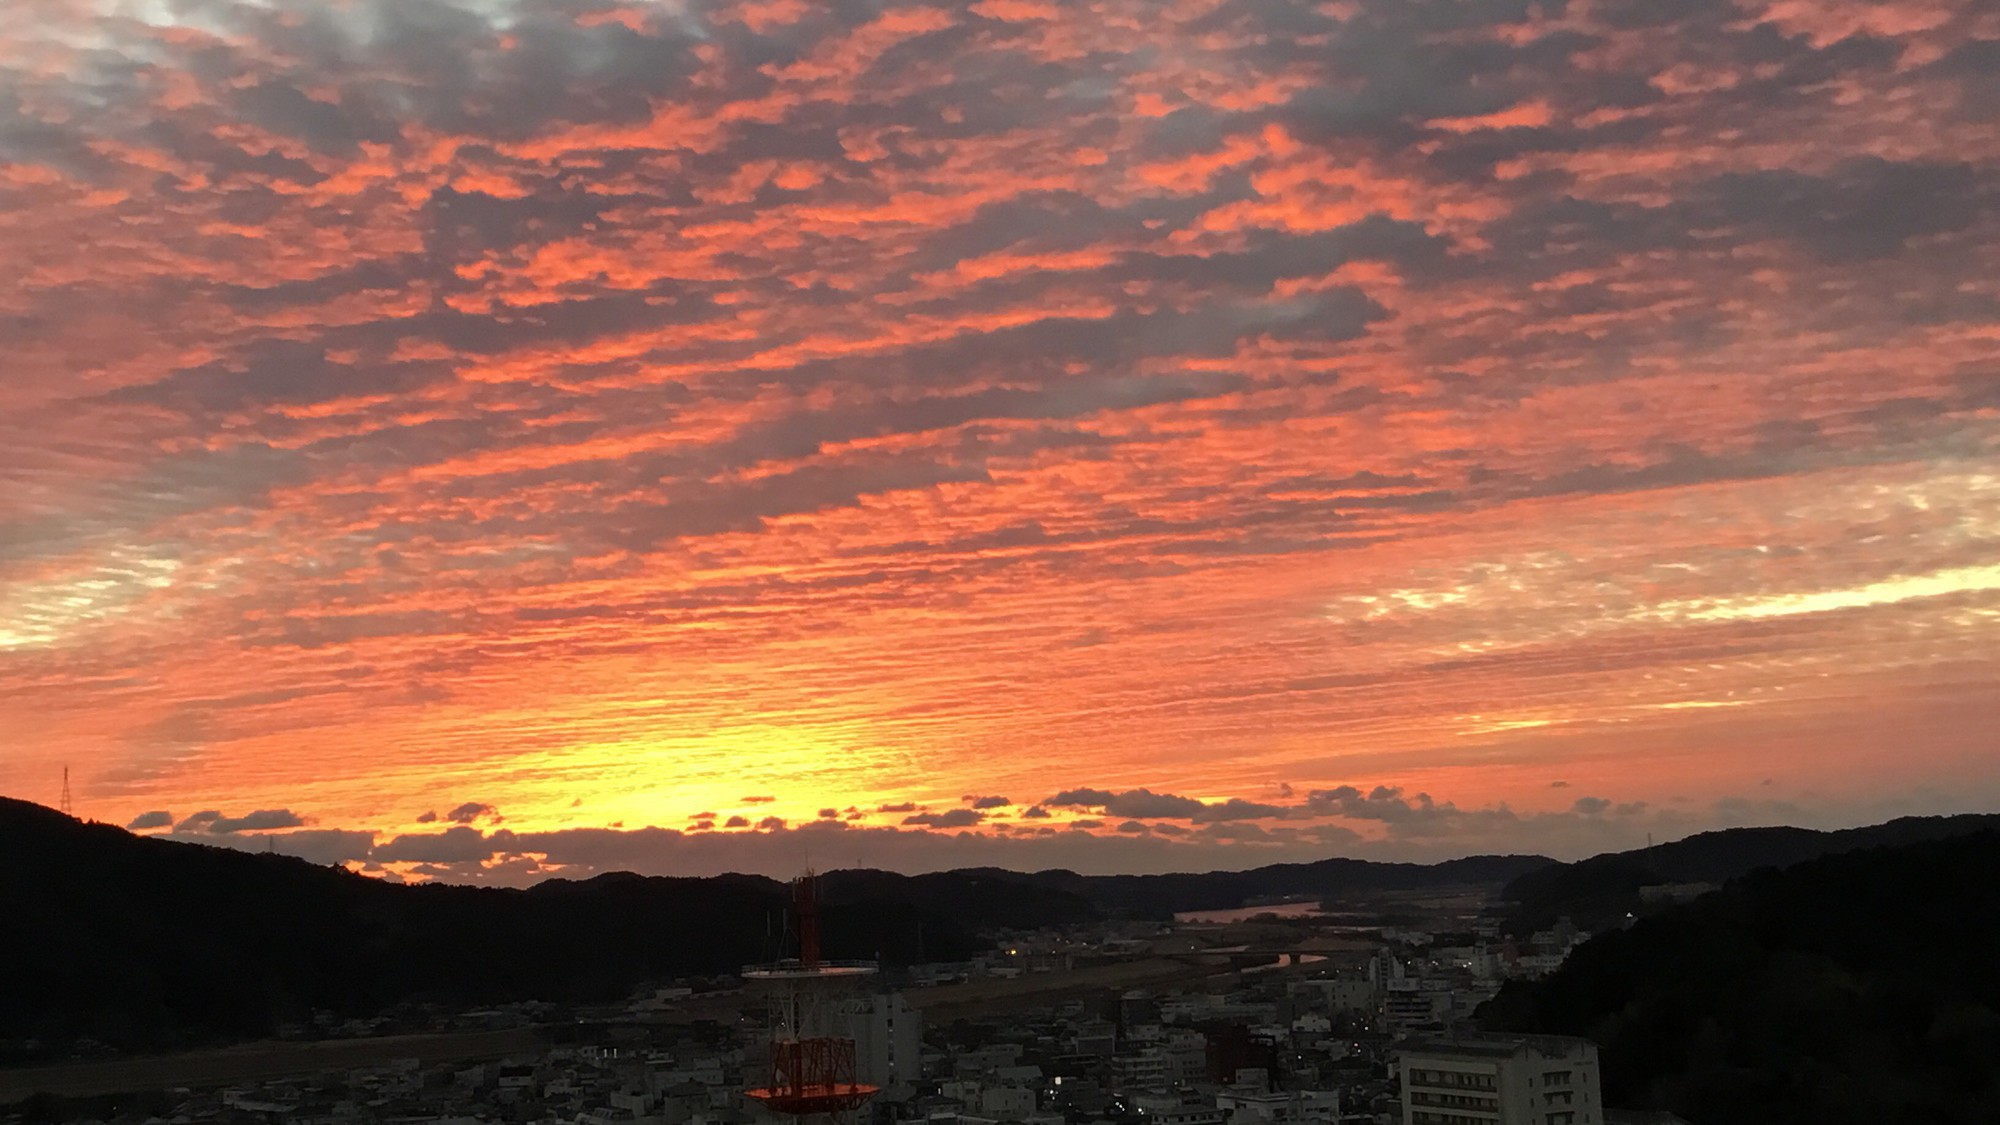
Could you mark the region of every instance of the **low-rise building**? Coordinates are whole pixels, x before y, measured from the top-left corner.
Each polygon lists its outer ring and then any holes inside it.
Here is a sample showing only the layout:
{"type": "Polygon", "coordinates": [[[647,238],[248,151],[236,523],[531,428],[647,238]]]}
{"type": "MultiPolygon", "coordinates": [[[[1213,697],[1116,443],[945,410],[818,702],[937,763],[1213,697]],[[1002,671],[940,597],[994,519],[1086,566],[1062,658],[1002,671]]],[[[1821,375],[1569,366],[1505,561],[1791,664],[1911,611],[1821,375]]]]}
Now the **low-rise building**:
{"type": "Polygon", "coordinates": [[[1569,1037],[1484,1035],[1470,1035],[1406,1040],[1396,1050],[1406,1125],[1604,1125],[1596,1045],[1587,1040],[1569,1037]]]}

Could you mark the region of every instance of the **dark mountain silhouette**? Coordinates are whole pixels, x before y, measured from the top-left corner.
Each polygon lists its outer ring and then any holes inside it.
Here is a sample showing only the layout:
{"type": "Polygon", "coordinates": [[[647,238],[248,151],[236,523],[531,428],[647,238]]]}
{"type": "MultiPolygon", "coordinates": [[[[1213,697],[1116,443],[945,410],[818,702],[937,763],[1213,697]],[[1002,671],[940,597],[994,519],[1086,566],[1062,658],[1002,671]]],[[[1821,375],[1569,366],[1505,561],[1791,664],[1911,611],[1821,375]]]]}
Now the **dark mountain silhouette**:
{"type": "MultiPolygon", "coordinates": [[[[1954,1125],[2000,1121],[2000,901],[2000,830],[1825,856],[1781,871],[1767,868],[1737,879],[1721,891],[1587,941],[1551,978],[1532,984],[1510,984],[1481,1014],[1488,1026],[1505,1030],[1586,1035],[1601,1044],[1605,1100],[1610,1104],[1670,1111],[1705,1125],[1902,1125],[1954,1125]]],[[[1916,830],[1896,821],[1888,835],[1916,830]]]]}
{"type": "MultiPolygon", "coordinates": [[[[443,885],[399,886],[293,858],[135,836],[114,826],[79,822],[37,805],[0,798],[0,905],[0,1041],[95,1039],[122,1048],[158,1048],[266,1035],[317,1010],[364,1016],[412,1002],[464,1008],[527,999],[585,1002],[620,998],[647,980],[734,972],[744,964],[780,955],[786,890],[778,881],[740,874],[701,879],[605,875],[583,881],[553,880],[525,890],[443,885]]],[[[1428,866],[1333,860],[1236,873],[1100,878],[1059,871],[1026,874],[982,869],[916,876],[865,870],[832,872],[823,877],[826,954],[907,963],[919,957],[956,961],[990,946],[980,931],[1076,923],[1114,914],[1166,915],[1176,910],[1240,906],[1253,897],[1499,883],[1552,860],[1502,856],[1428,866]]]]}
{"type": "Polygon", "coordinates": [[[1088,900],[1111,914],[1164,919],[1177,912],[1234,909],[1260,901],[1302,896],[1323,898],[1470,886],[1497,886],[1556,863],[1545,856],[1473,856],[1434,864],[1388,863],[1337,857],[1309,863],[1275,864],[1246,871],[1188,874],[1085,876],[1061,870],[1024,875],[995,870],[991,876],[1068,892],[1088,900]]]}
{"type": "Polygon", "coordinates": [[[1609,853],[1572,863],[1550,864],[1521,874],[1505,887],[1503,896],[1515,905],[1510,918],[1516,931],[1543,928],[1565,915],[1587,930],[1603,928],[1641,911],[1640,888],[1659,884],[1723,883],[1763,867],[1783,868],[1818,857],[1878,846],[1903,844],[1956,836],[2000,827],[2000,814],[1968,814],[1955,816],[1902,818],[1877,825],[1828,832],[1788,827],[1725,829],[1633,851],[1609,853]]]}
{"type": "MultiPolygon", "coordinates": [[[[80,823],[38,806],[0,799],[0,896],[8,915],[0,949],[0,1039],[96,1039],[120,1047],[157,1047],[264,1035],[317,1009],[369,1015],[408,1001],[467,1007],[526,999],[588,1001],[621,998],[642,982],[686,975],[732,973],[748,962],[776,957],[783,929],[785,888],[774,880],[736,875],[694,880],[609,874],[585,881],[554,880],[526,890],[441,885],[399,886],[288,857],[136,837],[114,826],[80,823]]],[[[1053,920],[1093,917],[1091,905],[1061,893],[1024,886],[1002,900],[970,885],[925,896],[887,888],[827,895],[825,927],[828,956],[912,960],[919,932],[931,958],[963,958],[986,945],[973,931],[1008,910],[1053,920]]]]}

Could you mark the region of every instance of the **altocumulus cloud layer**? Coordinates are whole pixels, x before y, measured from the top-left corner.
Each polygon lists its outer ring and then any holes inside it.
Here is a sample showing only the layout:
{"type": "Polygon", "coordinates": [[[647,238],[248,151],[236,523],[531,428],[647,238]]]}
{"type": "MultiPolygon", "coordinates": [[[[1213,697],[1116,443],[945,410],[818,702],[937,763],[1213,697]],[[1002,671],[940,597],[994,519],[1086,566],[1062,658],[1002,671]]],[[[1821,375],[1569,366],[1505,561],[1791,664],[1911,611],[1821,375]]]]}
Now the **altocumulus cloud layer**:
{"type": "Polygon", "coordinates": [[[625,3],[477,0],[11,0],[0,13],[0,484],[0,789],[37,796],[72,762],[86,813],[217,842],[287,839],[326,858],[457,877],[552,868],[795,866],[802,832],[862,840],[865,858],[1144,866],[1340,849],[1407,855],[1512,847],[1571,852],[1744,819],[1839,820],[1990,804],[2000,581],[2000,12],[1976,2],[1328,0],[625,3]]]}

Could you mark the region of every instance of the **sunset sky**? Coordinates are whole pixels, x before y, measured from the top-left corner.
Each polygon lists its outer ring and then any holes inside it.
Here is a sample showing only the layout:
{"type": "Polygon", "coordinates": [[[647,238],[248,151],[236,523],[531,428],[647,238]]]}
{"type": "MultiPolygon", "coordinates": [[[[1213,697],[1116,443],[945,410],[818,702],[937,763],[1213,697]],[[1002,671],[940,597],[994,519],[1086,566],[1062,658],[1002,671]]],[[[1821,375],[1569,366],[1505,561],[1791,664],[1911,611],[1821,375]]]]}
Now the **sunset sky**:
{"type": "Polygon", "coordinates": [[[522,882],[623,867],[661,873],[986,864],[1100,871],[1232,867],[1337,854],[1410,860],[1510,850],[1571,857],[1737,823],[1845,826],[1906,814],[2000,809],[2000,7],[1971,0],[953,0],[3,0],[0,43],[0,793],[55,804],[68,766],[78,815],[187,839],[280,850],[398,877],[522,882]]]}

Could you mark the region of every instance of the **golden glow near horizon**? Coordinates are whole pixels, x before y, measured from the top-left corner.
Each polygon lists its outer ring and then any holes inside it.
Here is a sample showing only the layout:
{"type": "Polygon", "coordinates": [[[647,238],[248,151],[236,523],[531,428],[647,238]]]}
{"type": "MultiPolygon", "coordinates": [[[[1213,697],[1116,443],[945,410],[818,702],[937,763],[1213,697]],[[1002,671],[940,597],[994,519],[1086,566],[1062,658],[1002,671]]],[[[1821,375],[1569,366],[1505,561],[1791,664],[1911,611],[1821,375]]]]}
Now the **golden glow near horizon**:
{"type": "Polygon", "coordinates": [[[1157,870],[1351,854],[1420,859],[1478,851],[1584,852],[1745,821],[1834,824],[2000,804],[1991,722],[2000,684],[2000,404],[1991,385],[2000,291],[2000,138],[1961,47],[2000,36],[2000,17],[1966,0],[1863,20],[1752,0],[1730,22],[1591,6],[1500,17],[1442,0],[1272,7],[1104,0],[1075,4],[474,3],[434,0],[167,5],[80,0],[0,12],[0,69],[21,123],[0,137],[0,344],[0,793],[48,799],[66,763],[89,815],[195,839],[281,848],[395,877],[516,881],[609,869],[789,871],[800,863],[1157,870]]]}

